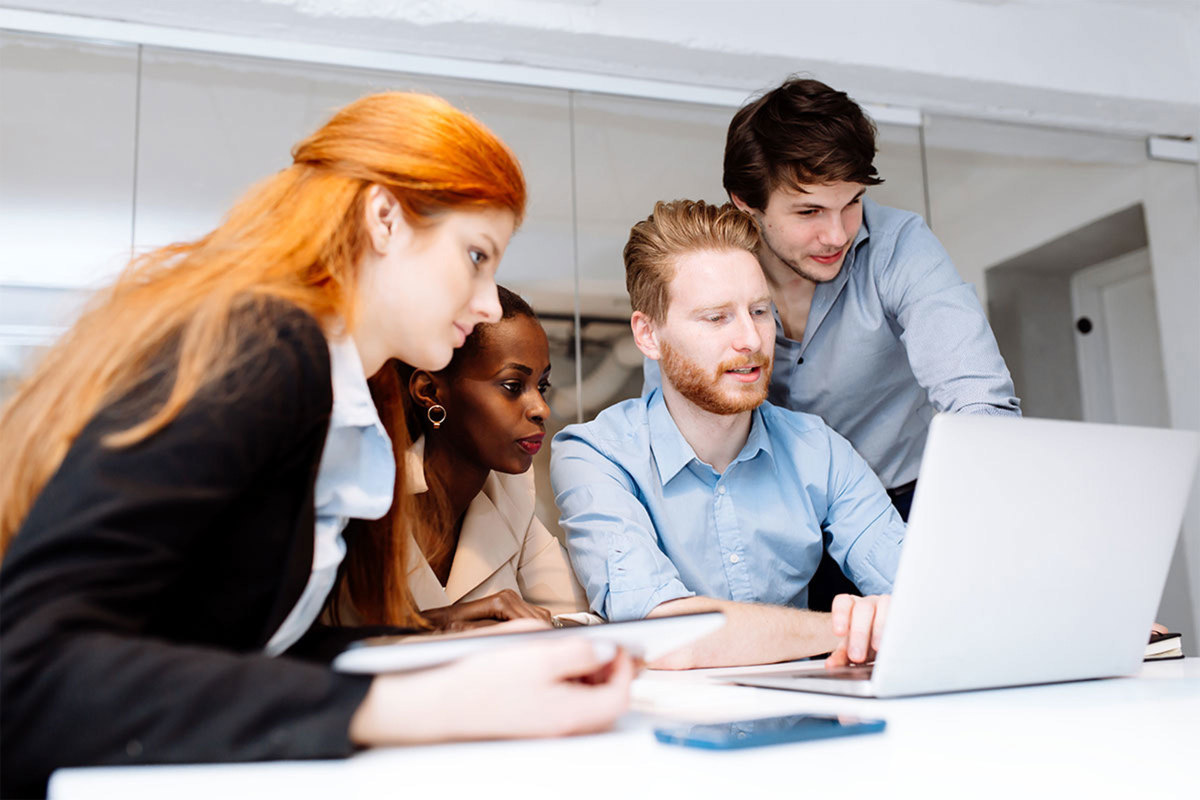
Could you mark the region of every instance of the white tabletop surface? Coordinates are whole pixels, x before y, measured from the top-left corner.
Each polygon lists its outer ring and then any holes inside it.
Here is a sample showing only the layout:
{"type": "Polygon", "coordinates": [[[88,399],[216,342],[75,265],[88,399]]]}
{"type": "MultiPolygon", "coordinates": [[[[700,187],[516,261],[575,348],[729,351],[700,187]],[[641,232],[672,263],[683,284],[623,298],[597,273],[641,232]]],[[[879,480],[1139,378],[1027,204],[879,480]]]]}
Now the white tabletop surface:
{"type": "Polygon", "coordinates": [[[719,684],[722,671],[647,672],[634,683],[634,708],[610,734],[555,740],[470,743],[365,751],[347,760],[159,767],[73,769],[56,771],[49,788],[52,798],[235,798],[467,797],[620,798],[847,797],[1200,797],[1200,658],[1146,664],[1139,677],[890,700],[851,699],[719,684]],[[652,733],[655,722],[665,718],[722,721],[811,711],[853,713],[887,720],[885,733],[732,751],[709,751],[657,743],[652,733]]]}

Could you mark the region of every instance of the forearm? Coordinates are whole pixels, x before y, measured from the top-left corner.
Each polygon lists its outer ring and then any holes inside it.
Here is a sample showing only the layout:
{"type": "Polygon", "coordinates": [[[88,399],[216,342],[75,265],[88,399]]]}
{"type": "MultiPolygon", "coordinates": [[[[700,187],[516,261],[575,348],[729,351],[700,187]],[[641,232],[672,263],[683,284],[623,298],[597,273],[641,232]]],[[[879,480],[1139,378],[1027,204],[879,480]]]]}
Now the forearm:
{"type": "Polygon", "coordinates": [[[627,654],[613,652],[579,637],[506,648],[476,655],[442,667],[411,673],[376,677],[349,725],[350,740],[361,745],[393,745],[462,740],[566,735],[604,730],[627,708],[634,665],[627,654]]]}
{"type": "Polygon", "coordinates": [[[359,746],[388,746],[453,741],[476,738],[494,738],[515,724],[506,716],[501,705],[490,701],[486,687],[480,685],[479,675],[465,674],[460,663],[404,674],[376,676],[361,704],[350,720],[349,739],[359,746]]]}
{"type": "Polygon", "coordinates": [[[829,613],[775,606],[741,603],[704,597],[688,597],[662,603],[650,612],[649,618],[710,611],[720,611],[725,614],[726,622],[722,628],[692,644],[652,663],[650,667],[660,669],[683,669],[771,663],[796,659],[829,652],[836,646],[838,639],[833,635],[829,613]]]}

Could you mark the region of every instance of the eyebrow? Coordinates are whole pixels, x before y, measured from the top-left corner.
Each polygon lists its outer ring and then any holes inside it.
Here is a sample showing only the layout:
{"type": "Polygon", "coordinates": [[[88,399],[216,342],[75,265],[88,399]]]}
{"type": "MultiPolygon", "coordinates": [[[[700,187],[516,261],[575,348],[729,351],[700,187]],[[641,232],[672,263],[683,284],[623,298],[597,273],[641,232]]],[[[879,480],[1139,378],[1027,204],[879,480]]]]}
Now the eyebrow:
{"type": "MultiPolygon", "coordinates": [[[[814,203],[796,203],[794,202],[791,207],[793,209],[814,209],[823,210],[828,207],[814,203]]],[[[849,202],[851,203],[860,198],[865,194],[866,189],[864,186],[849,202]]]]}
{"type": "Polygon", "coordinates": [[[523,364],[516,362],[511,362],[502,366],[497,372],[497,374],[506,370],[514,369],[526,375],[533,376],[533,369],[523,364]]]}
{"type": "Polygon", "coordinates": [[[486,233],[481,233],[481,237],[486,240],[491,249],[490,255],[494,257],[498,254],[499,250],[498,246],[492,237],[486,233]]]}
{"type": "MultiPolygon", "coordinates": [[[[727,302],[722,304],[712,305],[698,308],[693,313],[697,315],[702,315],[718,311],[726,311],[738,305],[733,302],[727,302]]],[[[749,301],[748,305],[769,304],[772,302],[770,295],[764,295],[749,301]]]]}

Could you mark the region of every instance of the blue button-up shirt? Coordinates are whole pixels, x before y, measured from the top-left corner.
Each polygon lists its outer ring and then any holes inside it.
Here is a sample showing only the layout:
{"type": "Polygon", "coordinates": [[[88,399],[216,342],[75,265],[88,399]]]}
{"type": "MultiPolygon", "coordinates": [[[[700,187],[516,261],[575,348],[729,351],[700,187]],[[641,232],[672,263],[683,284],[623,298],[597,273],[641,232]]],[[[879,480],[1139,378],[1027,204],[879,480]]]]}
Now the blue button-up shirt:
{"type": "MultiPolygon", "coordinates": [[[[787,338],[777,313],[775,360],[769,398],[777,405],[818,415],[854,445],[888,487],[897,487],[916,479],[930,419],[936,411],[1018,415],[1020,411],[1012,381],[974,289],[961,279],[941,244],[917,214],[879,205],[864,197],[864,221],[836,279],[816,286],[802,342],[787,338]]],[[[656,362],[646,361],[646,392],[662,384],[656,362]]]]}
{"type": "Polygon", "coordinates": [[[748,440],[723,474],[698,459],[676,425],[659,390],[650,395],[621,402],[600,413],[593,422],[568,426],[553,439],[551,476],[572,563],[593,609],[610,620],[641,619],[662,602],[695,594],[738,601],[807,607],[807,585],[826,545],[831,555],[864,593],[890,592],[905,528],[877,477],[850,445],[816,417],[764,404],[754,411],[748,440]]]}

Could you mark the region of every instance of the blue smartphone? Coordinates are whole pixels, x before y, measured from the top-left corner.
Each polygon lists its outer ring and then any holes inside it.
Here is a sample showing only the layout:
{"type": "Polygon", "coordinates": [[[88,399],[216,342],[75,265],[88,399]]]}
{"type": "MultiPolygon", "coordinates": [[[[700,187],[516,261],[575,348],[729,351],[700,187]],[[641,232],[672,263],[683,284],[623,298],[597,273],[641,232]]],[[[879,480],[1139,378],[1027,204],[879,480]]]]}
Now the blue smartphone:
{"type": "Polygon", "coordinates": [[[707,749],[732,749],[882,732],[887,724],[884,720],[867,719],[846,715],[800,714],[716,724],[682,724],[655,728],[655,736],[660,742],[707,749]]]}

